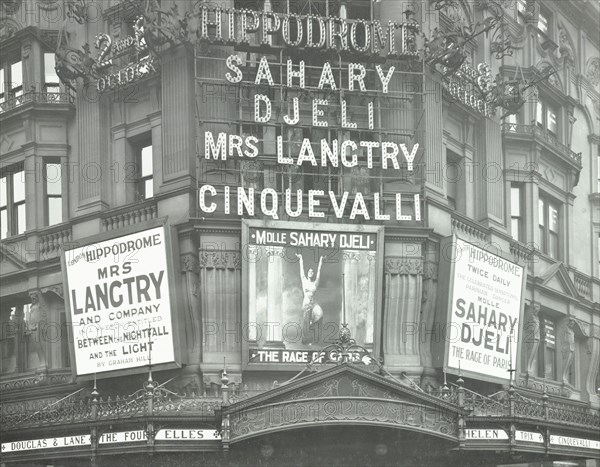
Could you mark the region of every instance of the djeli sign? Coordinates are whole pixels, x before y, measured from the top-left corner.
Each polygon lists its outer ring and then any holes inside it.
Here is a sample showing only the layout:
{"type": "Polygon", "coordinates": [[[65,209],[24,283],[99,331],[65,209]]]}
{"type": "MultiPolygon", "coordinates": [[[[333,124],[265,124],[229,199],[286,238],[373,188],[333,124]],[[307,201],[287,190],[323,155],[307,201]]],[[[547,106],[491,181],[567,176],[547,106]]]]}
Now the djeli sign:
{"type": "Polygon", "coordinates": [[[137,232],[117,238],[102,241],[66,251],[63,257],[63,270],[66,276],[69,317],[73,334],[73,345],[74,367],[77,375],[86,375],[147,366],[150,362],[154,365],[171,364],[177,361],[178,350],[174,344],[177,340],[177,327],[172,315],[172,299],[169,272],[168,238],[164,225],[149,230],[137,232]]]}
{"type": "Polygon", "coordinates": [[[436,318],[438,355],[444,355],[443,366],[450,372],[494,382],[503,382],[509,380],[517,362],[518,339],[521,328],[522,293],[526,278],[524,267],[491,252],[453,236],[443,240],[441,244],[440,277],[448,278],[446,285],[447,289],[440,292],[440,313],[436,318]]]}

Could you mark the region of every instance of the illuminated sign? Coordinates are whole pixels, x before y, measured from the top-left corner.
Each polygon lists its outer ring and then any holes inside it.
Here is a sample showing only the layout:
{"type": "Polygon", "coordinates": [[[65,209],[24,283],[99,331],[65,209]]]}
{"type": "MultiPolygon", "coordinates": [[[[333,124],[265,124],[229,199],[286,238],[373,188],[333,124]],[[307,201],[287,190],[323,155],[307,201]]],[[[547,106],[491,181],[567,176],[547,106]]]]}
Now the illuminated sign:
{"type": "Polygon", "coordinates": [[[327,345],[337,340],[341,324],[346,323],[357,344],[371,350],[375,348],[375,320],[378,303],[381,262],[382,227],[363,225],[358,233],[355,226],[339,224],[333,226],[288,222],[243,221],[243,244],[247,245],[243,270],[247,291],[244,305],[248,312],[247,330],[249,363],[282,364],[315,362],[328,363],[343,361],[360,361],[367,355],[355,350],[348,355],[326,350],[327,345]]]}
{"type": "Polygon", "coordinates": [[[202,5],[193,14],[201,23],[198,34],[200,40],[213,42],[239,45],[246,44],[273,46],[279,44],[286,47],[320,50],[332,50],[362,54],[383,54],[393,58],[401,57],[405,58],[418,56],[415,37],[421,28],[418,24],[390,21],[383,26],[380,21],[352,20],[331,16],[325,18],[318,16],[280,13],[266,10],[260,11],[227,9],[202,5]]]}
{"type": "MultiPolygon", "coordinates": [[[[72,447],[87,446],[91,446],[91,436],[87,434],[79,435],[40,439],[9,442],[1,444],[1,452],[4,453],[28,451],[46,449],[55,449],[72,447]]],[[[156,434],[155,441],[217,441],[221,440],[221,436],[219,432],[213,429],[161,429],[156,434]]],[[[143,430],[132,430],[132,431],[104,433],[98,438],[98,445],[134,443],[140,442],[147,443],[147,433],[143,430]]]]}
{"type": "Polygon", "coordinates": [[[50,438],[18,441],[2,443],[0,447],[2,453],[26,451],[45,449],[49,449],[73,447],[91,445],[91,435],[76,435],[74,436],[69,436],[50,438]]]}
{"type": "Polygon", "coordinates": [[[467,440],[508,440],[508,436],[505,430],[498,429],[465,429],[465,436],[467,440]]]}
{"type": "Polygon", "coordinates": [[[543,435],[541,433],[525,431],[515,430],[515,440],[518,441],[536,443],[543,443],[544,441],[543,435]]]}
{"type": "Polygon", "coordinates": [[[451,96],[463,104],[484,115],[490,117],[494,115],[496,110],[494,106],[490,105],[489,99],[489,95],[494,83],[492,77],[490,66],[486,63],[479,64],[476,69],[465,63],[453,74],[445,77],[442,82],[445,88],[451,96]]]}
{"type": "MultiPolygon", "coordinates": [[[[345,78],[339,78],[330,61],[323,64],[316,80],[316,76],[308,77],[304,61],[295,62],[289,59],[284,63],[272,64],[263,56],[250,82],[254,86],[289,88],[291,93],[304,89],[318,92],[347,90],[347,97],[338,100],[316,97],[308,103],[313,131],[310,137],[302,136],[302,128],[298,127],[302,115],[306,114],[300,106],[307,105],[298,95],[289,96],[289,113],[275,116],[273,100],[266,94],[255,93],[253,97],[253,124],[285,124],[286,135],[277,135],[273,141],[275,161],[280,168],[291,173],[309,165],[345,173],[351,188],[338,192],[327,187],[304,190],[288,188],[277,190],[273,188],[257,189],[251,186],[224,186],[220,194],[212,184],[205,184],[199,187],[198,200],[200,211],[209,214],[218,210],[231,215],[232,199],[237,203],[237,215],[254,217],[259,205],[262,215],[277,219],[281,216],[300,217],[303,213],[309,218],[324,218],[319,205],[331,205],[337,218],[373,220],[421,221],[420,197],[418,193],[394,193],[393,199],[385,203],[378,187],[369,187],[371,175],[378,170],[387,180],[401,179],[414,174],[415,161],[422,152],[419,144],[390,140],[356,139],[346,136],[342,138],[319,138],[319,131],[329,127],[347,132],[361,128],[355,120],[364,120],[364,130],[374,130],[381,122],[375,118],[375,97],[359,106],[353,104],[354,116],[350,117],[348,99],[366,90],[367,82],[379,96],[389,93],[390,83],[400,87],[402,80],[395,67],[376,65],[369,69],[358,63],[348,63],[345,78]],[[308,197],[307,210],[302,201],[304,196],[308,197]],[[281,76],[281,82],[275,83],[274,76],[281,76]],[[340,116],[338,121],[331,116],[340,116]],[[359,184],[358,179],[366,180],[359,184]]],[[[238,160],[242,163],[254,163],[261,151],[257,135],[204,131],[204,161],[238,160]]],[[[225,73],[225,79],[232,84],[246,83],[239,55],[230,55],[225,62],[229,71],[225,73]]]]}
{"type": "Polygon", "coordinates": [[[517,346],[520,327],[520,315],[522,307],[522,291],[524,287],[525,272],[523,267],[499,256],[455,237],[443,240],[441,247],[441,274],[448,278],[447,293],[440,293],[440,310],[448,310],[445,323],[443,313],[440,318],[443,329],[443,338],[437,345],[444,357],[444,366],[450,372],[463,374],[474,378],[495,381],[504,381],[510,378],[510,370],[515,368],[517,360],[517,346]]]}
{"type": "Polygon", "coordinates": [[[74,335],[73,341],[76,375],[84,375],[147,366],[151,355],[152,364],[171,363],[175,361],[174,334],[171,312],[171,304],[167,262],[167,248],[164,226],[74,249],[65,252],[64,264],[68,286],[69,313],[74,335]]]}
{"type": "Polygon", "coordinates": [[[95,44],[98,54],[92,67],[92,71],[97,79],[96,87],[99,92],[114,89],[131,83],[140,79],[157,73],[159,69],[159,64],[149,52],[144,36],[143,18],[137,18],[135,25],[135,37],[130,36],[114,41],[110,35],[103,33],[96,36],[95,44]],[[117,63],[121,57],[127,57],[127,62],[113,73],[108,71],[118,67],[117,63]],[[135,57],[133,61],[129,62],[131,56],[135,57]]]}
{"type": "Polygon", "coordinates": [[[550,444],[553,445],[564,446],[578,448],[584,448],[591,449],[600,450],[600,441],[587,439],[577,438],[559,435],[550,435],[550,444]]]}

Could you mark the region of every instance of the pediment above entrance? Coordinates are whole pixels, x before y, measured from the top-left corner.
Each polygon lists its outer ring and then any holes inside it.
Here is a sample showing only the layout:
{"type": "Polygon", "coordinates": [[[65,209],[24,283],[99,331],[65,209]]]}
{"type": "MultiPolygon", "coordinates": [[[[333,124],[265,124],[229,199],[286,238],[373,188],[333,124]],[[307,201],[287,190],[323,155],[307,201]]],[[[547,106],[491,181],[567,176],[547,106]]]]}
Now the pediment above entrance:
{"type": "Polygon", "coordinates": [[[223,413],[224,443],[233,443],[249,438],[278,431],[327,425],[368,425],[420,432],[451,440],[458,440],[458,407],[393,380],[371,372],[354,364],[343,364],[303,378],[260,395],[229,406],[223,413]]]}

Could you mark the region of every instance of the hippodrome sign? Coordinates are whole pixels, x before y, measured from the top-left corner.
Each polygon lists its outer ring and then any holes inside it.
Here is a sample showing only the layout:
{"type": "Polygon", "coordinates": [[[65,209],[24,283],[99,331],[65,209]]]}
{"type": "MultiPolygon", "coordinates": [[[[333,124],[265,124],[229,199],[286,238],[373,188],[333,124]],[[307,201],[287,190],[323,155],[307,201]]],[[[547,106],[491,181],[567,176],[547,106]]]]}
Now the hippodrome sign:
{"type": "Polygon", "coordinates": [[[259,33],[260,38],[255,45],[271,45],[275,42],[287,47],[303,47],[309,49],[326,49],[363,54],[384,54],[391,58],[405,58],[418,56],[415,38],[420,28],[419,24],[390,21],[384,27],[379,20],[352,20],[331,16],[325,18],[313,15],[301,15],[263,11],[227,9],[203,5],[191,16],[196,16],[200,21],[200,29],[197,33],[200,40],[237,45],[250,44],[252,34],[259,33]]]}

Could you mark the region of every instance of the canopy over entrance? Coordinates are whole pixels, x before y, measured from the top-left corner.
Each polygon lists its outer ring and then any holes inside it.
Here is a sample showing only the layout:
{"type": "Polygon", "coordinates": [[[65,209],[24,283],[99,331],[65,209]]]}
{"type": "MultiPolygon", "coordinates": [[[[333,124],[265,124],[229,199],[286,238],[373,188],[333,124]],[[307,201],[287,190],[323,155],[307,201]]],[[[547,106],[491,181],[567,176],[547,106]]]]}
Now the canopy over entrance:
{"type": "Polygon", "coordinates": [[[222,426],[224,447],[250,438],[294,429],[329,426],[372,426],[405,430],[429,435],[458,443],[458,407],[393,380],[389,379],[350,363],[346,363],[307,376],[252,398],[234,404],[224,409],[222,426]]]}

